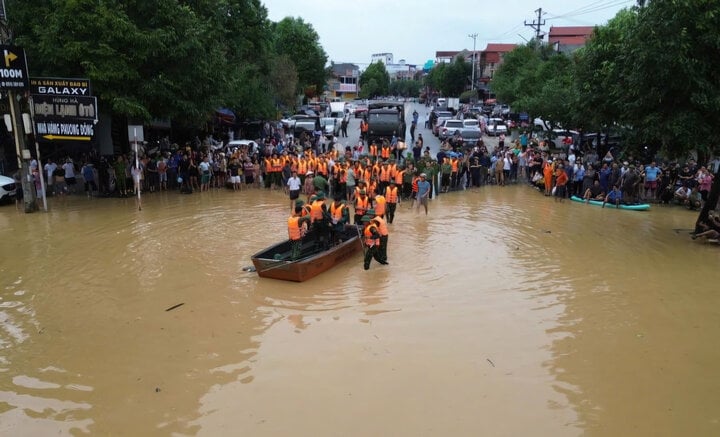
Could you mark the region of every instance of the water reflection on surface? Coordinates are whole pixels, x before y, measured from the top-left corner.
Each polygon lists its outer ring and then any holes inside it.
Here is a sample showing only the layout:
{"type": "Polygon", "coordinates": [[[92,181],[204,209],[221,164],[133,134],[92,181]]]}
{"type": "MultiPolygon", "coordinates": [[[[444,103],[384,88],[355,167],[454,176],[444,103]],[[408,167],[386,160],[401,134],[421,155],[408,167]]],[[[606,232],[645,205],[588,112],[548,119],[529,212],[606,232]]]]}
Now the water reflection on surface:
{"type": "Polygon", "coordinates": [[[717,434],[720,388],[714,364],[720,358],[713,342],[720,332],[717,290],[719,253],[716,247],[692,243],[678,228],[688,228],[695,218],[681,210],[661,208],[645,213],[601,209],[578,204],[557,204],[526,187],[491,188],[447,195],[432,201],[430,216],[417,215],[402,204],[390,237],[390,266],[363,271],[360,256],[302,284],[261,279],[246,271],[250,255],[285,235],[287,199],[278,192],[213,192],[187,196],[165,193],[148,196],[140,213],[132,200],[71,198],[55,203],[49,214],[20,215],[11,208],[0,208],[0,298],[0,434],[271,435],[635,435],[717,434]]]}

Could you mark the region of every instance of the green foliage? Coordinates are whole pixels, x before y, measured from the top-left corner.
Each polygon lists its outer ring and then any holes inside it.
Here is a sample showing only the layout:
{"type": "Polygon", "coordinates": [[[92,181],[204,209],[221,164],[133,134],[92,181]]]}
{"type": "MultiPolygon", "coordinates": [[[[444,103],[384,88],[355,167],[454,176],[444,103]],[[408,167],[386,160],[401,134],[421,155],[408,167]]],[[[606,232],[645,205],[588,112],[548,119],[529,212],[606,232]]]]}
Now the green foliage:
{"type": "Polygon", "coordinates": [[[380,92],[380,86],[375,78],[371,78],[370,80],[363,85],[359,93],[359,97],[365,99],[369,99],[384,94],[380,92]]]}
{"type": "Polygon", "coordinates": [[[448,64],[444,63],[435,64],[425,77],[425,84],[429,87],[434,90],[440,91],[444,78],[446,67],[447,69],[448,64]]]}
{"type": "Polygon", "coordinates": [[[478,91],[476,90],[467,90],[461,94],[459,98],[461,104],[462,103],[466,103],[464,104],[475,102],[478,100],[478,91]]]}
{"type": "Polygon", "coordinates": [[[298,73],[292,60],[286,55],[279,55],[271,60],[269,80],[274,91],[275,96],[280,103],[287,107],[291,107],[295,104],[297,93],[298,73]]]}
{"type": "Polygon", "coordinates": [[[407,97],[418,97],[420,94],[420,90],[422,85],[420,81],[414,80],[396,80],[389,83],[389,94],[391,95],[407,97]]]}
{"type": "Polygon", "coordinates": [[[147,121],[154,118],[171,118],[175,121],[190,126],[202,127],[217,107],[230,107],[242,118],[268,117],[274,113],[274,101],[288,101],[288,83],[292,83],[296,55],[305,62],[303,73],[309,84],[323,86],[325,78],[324,65],[326,59],[313,28],[299,20],[287,19],[272,32],[266,9],[259,0],[207,0],[190,2],[173,0],[38,0],[34,1],[6,0],[10,22],[16,38],[15,43],[26,48],[31,76],[81,77],[90,79],[101,106],[115,114],[147,121]],[[292,51],[285,56],[283,50],[292,51]]]}
{"type": "Polygon", "coordinates": [[[446,96],[457,96],[461,94],[470,83],[472,70],[472,65],[466,62],[462,56],[458,56],[452,63],[445,63],[437,64],[433,67],[425,78],[426,85],[435,90],[439,91],[446,96]]]}
{"type": "Polygon", "coordinates": [[[389,94],[389,85],[390,81],[388,73],[383,62],[376,62],[369,65],[367,69],[362,73],[359,80],[360,90],[360,94],[362,98],[370,98],[389,94]]]}
{"type": "Polygon", "coordinates": [[[273,26],[272,32],[274,39],[275,52],[279,55],[285,55],[291,59],[297,69],[299,90],[313,85],[318,89],[322,89],[328,76],[325,67],[327,56],[319,41],[319,36],[311,24],[306,22],[301,18],[286,17],[273,26]]]}
{"type": "Polygon", "coordinates": [[[440,89],[445,96],[458,96],[465,90],[471,79],[472,65],[466,62],[462,56],[458,56],[454,61],[447,66],[442,77],[441,85],[440,89]]]}

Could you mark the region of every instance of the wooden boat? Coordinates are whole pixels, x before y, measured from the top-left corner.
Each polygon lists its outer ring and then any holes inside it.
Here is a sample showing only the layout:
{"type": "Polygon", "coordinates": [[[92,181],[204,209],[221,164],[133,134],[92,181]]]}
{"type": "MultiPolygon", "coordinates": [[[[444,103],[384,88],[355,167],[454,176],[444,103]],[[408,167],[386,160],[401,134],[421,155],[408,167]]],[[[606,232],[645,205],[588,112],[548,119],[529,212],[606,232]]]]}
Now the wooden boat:
{"type": "Polygon", "coordinates": [[[316,248],[313,233],[309,233],[303,240],[301,255],[295,260],[290,260],[291,246],[289,239],[269,247],[255,254],[251,258],[256,271],[260,277],[300,282],[307,280],[323,272],[348,259],[363,248],[360,236],[361,229],[354,225],[346,225],[344,231],[338,235],[338,242],[330,248],[325,250],[316,248]]]}
{"type": "MultiPolygon", "coordinates": [[[[634,204],[628,205],[624,204],[620,204],[619,209],[641,211],[650,210],[650,204],[634,204]]],[[[600,206],[604,205],[602,201],[594,200],[589,200],[589,205],[600,206]]],[[[570,199],[576,202],[585,203],[585,200],[581,198],[573,195],[570,199]]],[[[612,203],[606,203],[604,207],[615,209],[616,205],[612,203]]]]}

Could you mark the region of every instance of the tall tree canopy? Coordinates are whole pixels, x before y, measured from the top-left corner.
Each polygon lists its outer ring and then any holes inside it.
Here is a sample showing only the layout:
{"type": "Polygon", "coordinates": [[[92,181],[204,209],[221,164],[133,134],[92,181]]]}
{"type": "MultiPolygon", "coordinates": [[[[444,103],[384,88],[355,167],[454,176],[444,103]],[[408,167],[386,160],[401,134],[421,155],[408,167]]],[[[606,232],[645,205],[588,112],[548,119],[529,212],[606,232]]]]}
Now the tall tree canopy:
{"type": "Polygon", "coordinates": [[[273,25],[272,33],[274,37],[274,46],[277,54],[287,56],[294,64],[297,71],[299,89],[311,87],[322,90],[327,78],[327,73],[325,66],[328,57],[319,42],[319,36],[311,24],[306,22],[301,18],[287,17],[273,25]]]}
{"type": "Polygon", "coordinates": [[[426,85],[430,86],[432,89],[440,91],[444,95],[449,97],[460,96],[470,82],[471,78],[472,66],[465,61],[464,57],[459,56],[450,63],[441,63],[434,66],[426,77],[426,85]]]}
{"type": "MultiPolygon", "coordinates": [[[[170,118],[189,125],[202,125],[217,107],[223,106],[233,108],[242,117],[268,117],[274,112],[273,95],[283,91],[268,80],[273,65],[278,74],[278,62],[274,60],[275,43],[266,9],[259,0],[209,0],[195,1],[159,0],[38,0],[30,2],[21,0],[6,0],[9,23],[14,30],[15,44],[25,47],[31,76],[82,77],[90,79],[101,106],[115,113],[147,121],[153,118],[170,118]]],[[[324,68],[324,58],[320,58],[320,69],[324,68]]]]}
{"type": "Polygon", "coordinates": [[[389,94],[389,84],[390,82],[389,75],[383,62],[374,62],[361,74],[359,82],[360,88],[360,95],[364,98],[370,98],[389,94]]]}

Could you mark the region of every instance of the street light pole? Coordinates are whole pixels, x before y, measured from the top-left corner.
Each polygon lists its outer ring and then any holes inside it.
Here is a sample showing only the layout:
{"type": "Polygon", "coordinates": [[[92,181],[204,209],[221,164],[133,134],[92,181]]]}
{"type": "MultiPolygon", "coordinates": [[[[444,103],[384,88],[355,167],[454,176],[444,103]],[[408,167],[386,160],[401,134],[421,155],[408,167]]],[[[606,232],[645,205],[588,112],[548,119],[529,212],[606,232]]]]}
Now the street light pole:
{"type": "Polygon", "coordinates": [[[473,39],[473,46],[472,67],[472,71],[471,90],[475,90],[475,79],[476,57],[476,41],[478,34],[479,33],[474,33],[467,36],[473,39]]]}

